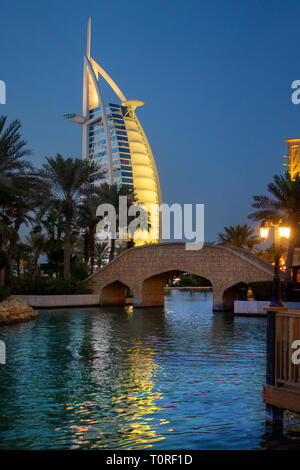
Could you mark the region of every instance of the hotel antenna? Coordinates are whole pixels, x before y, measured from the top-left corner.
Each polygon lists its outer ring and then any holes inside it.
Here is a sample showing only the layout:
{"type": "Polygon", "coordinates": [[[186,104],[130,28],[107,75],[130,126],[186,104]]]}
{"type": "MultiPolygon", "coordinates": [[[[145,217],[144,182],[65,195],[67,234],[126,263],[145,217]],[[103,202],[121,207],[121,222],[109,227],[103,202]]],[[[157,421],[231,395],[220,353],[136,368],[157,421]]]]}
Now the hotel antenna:
{"type": "Polygon", "coordinates": [[[88,59],[90,59],[91,43],[91,16],[88,21],[87,32],[87,54],[88,59]]]}

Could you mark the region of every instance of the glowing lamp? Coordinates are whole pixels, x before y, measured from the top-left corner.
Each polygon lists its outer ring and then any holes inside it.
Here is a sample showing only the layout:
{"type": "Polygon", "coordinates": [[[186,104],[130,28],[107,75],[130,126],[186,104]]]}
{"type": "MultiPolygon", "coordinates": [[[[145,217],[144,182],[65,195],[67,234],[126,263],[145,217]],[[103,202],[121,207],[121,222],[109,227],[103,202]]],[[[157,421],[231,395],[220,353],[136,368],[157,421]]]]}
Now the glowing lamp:
{"type": "Polygon", "coordinates": [[[288,239],[290,235],[291,229],[288,227],[279,227],[279,233],[280,237],[288,239]]]}
{"type": "Polygon", "coordinates": [[[260,236],[263,240],[267,240],[269,232],[269,227],[260,227],[260,236]]]}

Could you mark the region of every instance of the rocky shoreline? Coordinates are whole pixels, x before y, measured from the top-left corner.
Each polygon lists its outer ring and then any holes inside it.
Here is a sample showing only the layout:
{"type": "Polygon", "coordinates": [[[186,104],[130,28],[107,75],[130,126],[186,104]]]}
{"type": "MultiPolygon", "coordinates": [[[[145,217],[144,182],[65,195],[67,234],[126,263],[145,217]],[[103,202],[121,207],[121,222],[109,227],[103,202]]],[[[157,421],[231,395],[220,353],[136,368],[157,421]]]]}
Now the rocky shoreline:
{"type": "Polygon", "coordinates": [[[8,298],[0,303],[0,326],[6,325],[23,322],[35,319],[40,315],[34,310],[25,302],[15,298],[8,298]]]}

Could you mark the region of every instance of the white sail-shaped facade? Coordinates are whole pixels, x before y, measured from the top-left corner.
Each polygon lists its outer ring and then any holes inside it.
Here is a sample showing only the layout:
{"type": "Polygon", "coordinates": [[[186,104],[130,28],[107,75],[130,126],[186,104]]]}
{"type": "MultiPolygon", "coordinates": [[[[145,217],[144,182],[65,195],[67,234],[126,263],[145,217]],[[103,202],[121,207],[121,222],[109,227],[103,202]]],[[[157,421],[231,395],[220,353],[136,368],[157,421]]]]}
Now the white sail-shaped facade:
{"type": "Polygon", "coordinates": [[[65,115],[66,120],[78,123],[82,126],[82,158],[92,160],[95,164],[97,169],[93,178],[93,184],[98,185],[104,182],[126,185],[133,189],[138,201],[145,205],[151,218],[151,237],[150,233],[141,238],[148,242],[155,242],[159,240],[160,227],[158,211],[153,209],[153,204],[158,206],[162,203],[160,184],[156,166],[149,142],[135,112],[136,108],[143,105],[143,101],[135,100],[128,100],[111,78],[96,61],[91,58],[90,50],[91,34],[91,23],[89,19],[87,45],[87,53],[84,59],[83,86],[83,109],[82,116],[74,113],[65,115]],[[107,82],[120,100],[119,104],[111,103],[105,104],[100,85],[101,77],[107,82]]]}

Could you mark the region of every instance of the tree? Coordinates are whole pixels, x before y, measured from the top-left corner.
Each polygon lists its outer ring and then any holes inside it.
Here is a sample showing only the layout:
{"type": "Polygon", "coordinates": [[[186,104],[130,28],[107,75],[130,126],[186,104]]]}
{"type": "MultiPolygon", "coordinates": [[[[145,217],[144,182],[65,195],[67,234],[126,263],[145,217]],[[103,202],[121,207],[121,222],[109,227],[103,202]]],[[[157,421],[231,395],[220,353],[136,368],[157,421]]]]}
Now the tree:
{"type": "Polygon", "coordinates": [[[37,225],[32,229],[36,232],[43,233],[45,238],[44,251],[47,256],[47,262],[42,265],[43,271],[52,276],[55,272],[55,276],[61,276],[63,269],[63,261],[64,255],[63,244],[64,224],[64,220],[63,216],[58,209],[52,207],[46,212],[42,211],[39,215],[36,220],[37,225]]]}
{"type": "Polygon", "coordinates": [[[40,232],[32,230],[26,237],[26,241],[33,254],[33,276],[36,277],[38,276],[38,261],[40,256],[43,252],[45,247],[45,240],[44,236],[40,232]]]}
{"type": "Polygon", "coordinates": [[[49,182],[51,186],[51,195],[48,204],[61,211],[64,217],[65,228],[64,241],[64,279],[70,279],[71,236],[72,224],[80,199],[81,192],[84,185],[88,183],[90,177],[94,170],[93,166],[86,160],[76,159],[70,157],[64,158],[58,153],[55,158],[46,158],[47,162],[43,166],[43,170],[42,174],[45,180],[49,182]]]}
{"type": "MultiPolygon", "coordinates": [[[[129,206],[137,203],[137,200],[132,189],[131,189],[126,185],[121,186],[116,183],[110,185],[105,182],[98,189],[98,194],[100,203],[105,204],[110,204],[114,207],[116,214],[116,232],[118,233],[120,229],[119,222],[120,224],[119,201],[119,196],[127,196],[127,205],[129,206]]],[[[112,237],[110,241],[110,248],[109,261],[113,261],[115,254],[115,240],[116,234],[112,233],[112,237]]],[[[128,224],[131,218],[127,217],[127,222],[128,224]]]]}
{"type": "Polygon", "coordinates": [[[288,251],[286,263],[286,270],[287,276],[290,280],[294,246],[299,242],[300,207],[300,178],[298,175],[293,181],[291,178],[289,172],[284,175],[275,175],[272,182],[267,186],[268,190],[274,198],[265,195],[259,196],[253,196],[254,202],[252,206],[257,210],[249,215],[250,219],[263,223],[268,223],[277,224],[281,221],[286,224],[291,228],[291,232],[289,240],[288,251]]]}
{"type": "Polygon", "coordinates": [[[224,227],[225,233],[218,233],[218,239],[219,243],[230,246],[234,246],[248,249],[252,249],[254,245],[261,243],[261,242],[255,234],[255,231],[247,224],[243,224],[241,225],[239,224],[234,226],[224,227]]]}
{"type": "Polygon", "coordinates": [[[92,274],[94,269],[95,259],[96,228],[98,223],[101,219],[96,214],[98,206],[102,203],[102,193],[100,187],[94,187],[91,185],[87,185],[82,192],[82,201],[79,207],[78,215],[78,220],[81,227],[84,228],[83,238],[84,240],[84,258],[87,265],[90,259],[90,274],[92,274]]]}
{"type": "MultiPolygon", "coordinates": [[[[23,158],[32,154],[26,146],[26,142],[22,138],[20,132],[21,124],[17,119],[7,126],[7,116],[0,116],[0,241],[1,249],[6,251],[8,265],[18,238],[18,232],[22,223],[27,223],[30,219],[29,213],[37,204],[38,197],[43,190],[41,180],[30,162],[23,158]]],[[[2,269],[1,276],[2,283],[4,279],[4,272],[2,269]]]]}
{"type": "Polygon", "coordinates": [[[22,263],[28,262],[30,258],[32,251],[29,247],[29,246],[22,242],[18,242],[14,245],[14,249],[11,253],[11,259],[14,261],[15,265],[14,267],[18,276],[20,276],[21,272],[21,267],[22,263]]]}
{"type": "Polygon", "coordinates": [[[96,243],[95,248],[95,255],[98,269],[100,269],[103,263],[103,261],[107,259],[110,251],[108,247],[107,243],[103,242],[99,243],[96,243]]]}
{"type": "Polygon", "coordinates": [[[5,128],[7,117],[2,115],[0,118],[0,175],[1,183],[0,188],[3,184],[10,185],[13,178],[21,176],[25,172],[32,170],[32,165],[27,161],[23,160],[24,156],[29,156],[32,152],[26,148],[27,143],[21,137],[20,132],[21,124],[17,119],[5,128]]]}

